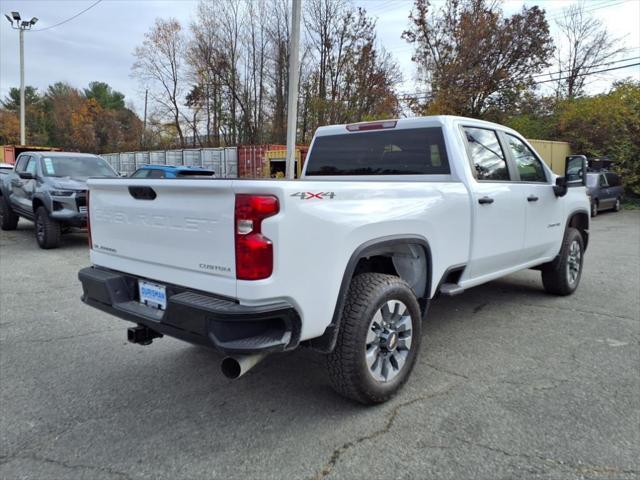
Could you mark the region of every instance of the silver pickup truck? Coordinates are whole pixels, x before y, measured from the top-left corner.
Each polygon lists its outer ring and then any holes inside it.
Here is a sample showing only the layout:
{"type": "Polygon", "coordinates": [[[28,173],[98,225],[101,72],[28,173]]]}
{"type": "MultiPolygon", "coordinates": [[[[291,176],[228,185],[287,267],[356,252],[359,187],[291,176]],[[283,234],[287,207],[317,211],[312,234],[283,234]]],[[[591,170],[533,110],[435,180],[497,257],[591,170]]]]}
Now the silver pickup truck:
{"type": "Polygon", "coordinates": [[[60,245],[61,234],[73,227],[86,228],[87,215],[86,196],[86,182],[89,177],[118,177],[118,173],[103,159],[97,155],[65,152],[24,152],[17,157],[14,169],[0,176],[0,227],[4,230],[15,230],[21,217],[34,222],[36,237],[39,246],[44,249],[56,248],[60,245]]]}

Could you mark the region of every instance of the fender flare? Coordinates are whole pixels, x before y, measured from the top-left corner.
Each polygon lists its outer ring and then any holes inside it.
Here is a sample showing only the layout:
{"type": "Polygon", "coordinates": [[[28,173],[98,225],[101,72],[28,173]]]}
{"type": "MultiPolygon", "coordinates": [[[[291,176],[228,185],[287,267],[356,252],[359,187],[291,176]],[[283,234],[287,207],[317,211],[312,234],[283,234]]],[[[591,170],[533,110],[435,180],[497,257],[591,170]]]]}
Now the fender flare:
{"type": "Polygon", "coordinates": [[[431,290],[432,280],[432,261],[430,245],[425,238],[417,235],[392,235],[369,240],[355,249],[350,258],[344,271],[331,323],[327,326],[323,335],[308,341],[309,345],[316,350],[326,353],[332,352],[335,347],[342,317],[342,313],[351,281],[357,265],[362,258],[394,252],[395,247],[411,244],[421,246],[425,253],[427,272],[425,295],[422,300],[423,312],[427,308],[431,290]]]}

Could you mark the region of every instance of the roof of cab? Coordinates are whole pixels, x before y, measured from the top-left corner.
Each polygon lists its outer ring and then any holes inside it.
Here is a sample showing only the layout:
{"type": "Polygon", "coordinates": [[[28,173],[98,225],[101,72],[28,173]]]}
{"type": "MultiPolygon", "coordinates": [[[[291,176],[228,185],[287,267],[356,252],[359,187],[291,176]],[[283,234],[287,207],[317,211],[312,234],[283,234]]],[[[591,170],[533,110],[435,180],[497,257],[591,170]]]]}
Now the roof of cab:
{"type": "Polygon", "coordinates": [[[351,132],[347,130],[347,125],[352,125],[374,123],[390,121],[396,121],[396,126],[388,129],[399,128],[415,128],[450,125],[463,123],[476,126],[483,126],[489,128],[497,128],[507,131],[513,131],[510,127],[482,120],[466,117],[446,115],[435,115],[433,116],[410,117],[397,119],[382,119],[374,121],[359,122],[348,124],[330,125],[319,127],[316,132],[316,136],[348,134],[350,133],[355,134],[375,131],[377,130],[368,130],[360,132],[356,131],[351,132]]]}

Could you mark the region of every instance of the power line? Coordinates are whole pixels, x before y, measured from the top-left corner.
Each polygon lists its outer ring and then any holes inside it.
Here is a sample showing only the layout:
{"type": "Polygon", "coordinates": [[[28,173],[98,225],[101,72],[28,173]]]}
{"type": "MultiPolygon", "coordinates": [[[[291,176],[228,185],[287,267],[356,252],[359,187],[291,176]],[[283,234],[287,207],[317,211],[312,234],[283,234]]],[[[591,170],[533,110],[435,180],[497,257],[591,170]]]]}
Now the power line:
{"type": "Polygon", "coordinates": [[[621,66],[590,72],[587,72],[568,77],[564,77],[533,82],[536,84],[538,84],[558,81],[567,79],[572,78],[586,76],[601,73],[622,69],[640,65],[640,62],[635,63],[621,66]]]}
{"type": "MultiPolygon", "coordinates": [[[[636,66],[640,66],[640,62],[630,64],[591,72],[587,72],[570,77],[564,77],[546,80],[533,82],[533,84],[539,84],[551,82],[555,82],[572,78],[585,76],[617,70],[636,66]]],[[[412,92],[414,93],[409,93],[398,95],[398,97],[405,98],[409,97],[418,98],[424,98],[430,95],[426,93],[412,92]]]]}
{"type": "MultiPolygon", "coordinates": [[[[636,60],[640,58],[640,55],[635,57],[631,57],[627,58],[599,64],[591,65],[587,68],[592,68],[611,65],[628,61],[636,60]]],[[[550,72],[533,75],[534,78],[539,77],[558,74],[565,73],[572,71],[570,68],[566,70],[562,70],[554,72],[550,72]]]]}
{"type": "Polygon", "coordinates": [[[92,8],[101,2],[103,0],[97,0],[92,4],[88,7],[69,18],[63,21],[48,27],[40,29],[33,30],[31,31],[37,32],[49,30],[64,24],[76,18],[92,8]]]}

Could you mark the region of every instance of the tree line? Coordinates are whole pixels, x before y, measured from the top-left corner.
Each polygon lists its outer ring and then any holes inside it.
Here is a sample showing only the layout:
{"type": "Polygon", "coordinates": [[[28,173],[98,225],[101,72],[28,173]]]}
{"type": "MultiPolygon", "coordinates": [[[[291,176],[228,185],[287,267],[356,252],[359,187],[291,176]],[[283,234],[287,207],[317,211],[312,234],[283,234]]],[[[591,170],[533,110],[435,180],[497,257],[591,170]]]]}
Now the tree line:
{"type": "MultiPolygon", "coordinates": [[[[629,170],[631,178],[640,177],[638,134],[638,80],[620,83],[603,95],[589,96],[585,93],[594,72],[624,53],[620,40],[610,34],[583,2],[564,9],[562,15],[551,20],[543,8],[523,6],[520,11],[507,17],[496,0],[447,0],[435,7],[429,0],[414,0],[405,31],[398,33],[412,50],[417,77],[403,80],[398,64],[379,41],[375,17],[347,0],[304,0],[303,7],[297,140],[308,144],[317,126],[411,115],[450,114],[481,118],[512,126],[531,138],[572,141],[574,151],[591,155],[611,155],[629,170]],[[616,133],[617,144],[599,134],[600,143],[589,140],[576,112],[591,115],[591,124],[623,125],[616,133]],[[627,105],[601,110],[593,106],[622,101],[627,105]],[[551,21],[557,22],[559,38],[552,38],[549,27],[551,21]],[[553,87],[542,91],[541,81],[553,87]]],[[[29,141],[98,152],[177,147],[272,143],[285,143],[290,25],[288,0],[219,0],[199,3],[192,21],[184,24],[176,19],[157,19],[133,52],[132,74],[149,96],[149,113],[144,132],[140,118],[124,105],[124,97],[98,81],[81,91],[65,84],[55,84],[42,94],[29,90],[27,116],[29,141]]],[[[0,141],[17,137],[16,90],[3,102],[0,141]]]]}

